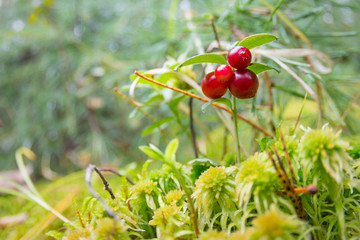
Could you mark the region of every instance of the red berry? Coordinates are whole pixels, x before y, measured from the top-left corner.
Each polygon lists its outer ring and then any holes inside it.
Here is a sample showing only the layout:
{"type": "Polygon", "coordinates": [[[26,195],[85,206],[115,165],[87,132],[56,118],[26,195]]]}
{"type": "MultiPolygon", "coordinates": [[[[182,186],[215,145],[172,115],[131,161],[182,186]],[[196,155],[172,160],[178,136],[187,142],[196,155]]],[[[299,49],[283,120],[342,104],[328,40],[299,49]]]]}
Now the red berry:
{"type": "Polygon", "coordinates": [[[221,82],[228,82],[231,78],[233,76],[233,72],[232,68],[228,65],[219,65],[215,70],[215,75],[217,79],[221,82]]]}
{"type": "Polygon", "coordinates": [[[205,96],[209,97],[207,98],[215,99],[221,97],[226,93],[227,89],[227,82],[220,82],[216,77],[213,71],[212,73],[208,73],[202,80],[201,84],[202,90],[205,96]]]}
{"type": "Polygon", "coordinates": [[[247,48],[240,46],[236,46],[228,52],[228,63],[233,67],[237,69],[242,69],[248,67],[251,62],[251,52],[247,48]]]}
{"type": "Polygon", "coordinates": [[[236,97],[242,99],[246,99],[254,97],[257,92],[259,84],[258,79],[255,73],[250,70],[246,69],[235,70],[233,77],[230,79],[229,84],[229,89],[232,94],[236,97]]]}

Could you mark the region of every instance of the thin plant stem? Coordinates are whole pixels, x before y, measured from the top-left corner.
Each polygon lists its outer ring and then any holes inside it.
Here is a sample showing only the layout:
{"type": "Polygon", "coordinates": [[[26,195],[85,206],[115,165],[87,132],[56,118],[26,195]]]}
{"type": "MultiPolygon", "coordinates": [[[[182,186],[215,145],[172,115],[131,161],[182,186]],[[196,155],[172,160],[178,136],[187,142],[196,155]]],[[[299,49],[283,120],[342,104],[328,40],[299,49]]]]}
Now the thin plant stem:
{"type": "Polygon", "coordinates": [[[221,50],[222,49],[221,45],[217,32],[214,22],[214,18],[212,16],[210,20],[211,21],[211,25],[214,33],[214,36],[218,44],[218,48],[221,50]]]}
{"type": "Polygon", "coordinates": [[[234,122],[235,136],[237,151],[237,158],[239,162],[240,160],[240,150],[239,139],[238,128],[237,115],[236,98],[235,96],[231,96],[233,97],[233,114],[234,122]]]}
{"type": "Polygon", "coordinates": [[[117,215],[105,201],[94,189],[91,182],[91,179],[93,171],[95,171],[96,167],[95,165],[91,164],[89,164],[85,172],[85,181],[87,185],[88,189],[94,198],[95,198],[101,203],[109,217],[120,220],[121,219],[120,216],[117,215]]]}
{"type": "MultiPolygon", "coordinates": [[[[108,168],[99,168],[99,171],[104,172],[102,171],[109,172],[110,172],[120,177],[122,177],[124,176],[117,171],[117,170],[107,167],[108,168]]],[[[131,185],[135,185],[135,183],[127,177],[126,176],[126,179],[131,185]]]]}
{"type": "MultiPolygon", "coordinates": [[[[270,78],[268,72],[264,72],[263,74],[268,91],[268,103],[269,109],[271,113],[271,114],[274,118],[273,100],[273,96],[272,93],[273,83],[272,83],[270,78]]],[[[271,118],[271,123],[270,121],[271,127],[274,133],[276,132],[276,128],[272,119],[271,118]]]]}
{"type": "MultiPolygon", "coordinates": [[[[322,116],[323,118],[323,108],[321,104],[323,96],[322,95],[322,91],[323,87],[321,83],[317,78],[315,82],[316,89],[316,93],[318,97],[318,106],[319,112],[317,122],[317,128],[319,128],[321,124],[322,116]]],[[[309,64],[309,67],[312,72],[316,72],[316,71],[311,61],[310,56],[304,56],[305,61],[309,64]]],[[[300,46],[302,47],[302,43],[296,38],[295,38],[300,46]]]]}
{"type": "Polygon", "coordinates": [[[36,189],[26,170],[26,169],[22,155],[26,156],[29,159],[33,161],[36,157],[34,153],[31,150],[24,147],[22,147],[16,150],[15,156],[16,162],[20,172],[26,184],[29,188],[32,193],[37,196],[40,197],[40,195],[36,189]]]}
{"type": "Polygon", "coordinates": [[[22,186],[17,187],[17,188],[31,199],[47,210],[53,213],[53,214],[64,222],[74,226],[72,222],[71,222],[65,217],[58,212],[49,205],[45,201],[39,193],[35,187],[31,179],[26,170],[22,155],[24,155],[28,158],[32,160],[36,158],[35,154],[29,149],[24,147],[21,147],[16,151],[15,156],[17,165],[24,180],[29,189],[28,191],[27,189],[20,187],[22,186]]]}
{"type": "Polygon", "coordinates": [[[225,126],[224,131],[223,145],[223,149],[222,158],[223,159],[227,152],[227,130],[225,126]]]}
{"type": "Polygon", "coordinates": [[[94,167],[95,172],[98,174],[102,181],[104,185],[104,189],[109,192],[110,195],[112,199],[115,199],[115,196],[113,192],[105,178],[102,174],[97,167],[94,167]]]}
{"type": "Polygon", "coordinates": [[[345,119],[350,112],[352,107],[353,107],[357,104],[356,103],[360,98],[360,92],[349,104],[347,108],[344,112],[342,116],[341,115],[341,120],[344,121],[345,121],[345,119]]]}
{"type": "Polygon", "coordinates": [[[279,1],[275,7],[274,9],[273,7],[270,17],[265,26],[264,31],[267,32],[269,28],[269,26],[272,20],[274,15],[280,6],[282,4],[283,0],[279,0],[279,1]]]}
{"type": "Polygon", "coordinates": [[[297,120],[293,129],[294,134],[295,132],[297,127],[300,121],[301,116],[303,111],[303,107],[304,108],[307,97],[308,92],[306,92],[302,105],[301,109],[300,110],[299,114],[297,118],[297,120]]]}
{"type": "Polygon", "coordinates": [[[191,195],[191,191],[187,186],[183,176],[181,173],[174,164],[170,164],[171,167],[174,171],[180,184],[184,191],[188,201],[188,204],[190,212],[190,217],[193,223],[196,236],[197,236],[200,234],[199,229],[197,215],[195,209],[194,203],[191,195]]]}
{"type": "Polygon", "coordinates": [[[279,132],[279,133],[281,141],[283,148],[284,153],[286,161],[287,164],[290,172],[291,177],[293,184],[297,184],[297,183],[293,168],[292,169],[292,165],[291,163],[289,154],[286,146],[285,139],[280,129],[279,132]]]}
{"type": "Polygon", "coordinates": [[[189,112],[190,122],[190,126],[191,136],[193,147],[195,158],[198,158],[198,153],[196,141],[196,134],[194,126],[193,113],[193,98],[190,98],[189,101],[189,107],[190,111],[189,112]]]}
{"type": "MultiPolygon", "coordinates": [[[[150,120],[155,123],[157,121],[152,116],[139,107],[127,97],[120,91],[116,88],[114,88],[113,91],[115,92],[122,98],[127,102],[133,107],[138,109],[139,113],[140,112],[146,117],[150,120]]],[[[166,144],[168,143],[167,137],[166,136],[163,130],[160,127],[158,128],[163,139],[166,144]]]]}
{"type": "MultiPolygon", "coordinates": [[[[294,33],[298,35],[298,37],[302,39],[306,44],[309,48],[313,48],[311,43],[304,33],[288,18],[280,11],[279,10],[274,13],[285,23],[285,24],[289,26],[294,33]]],[[[262,4],[266,6],[272,11],[276,10],[275,9],[275,7],[270,4],[267,0],[259,0],[262,4]]]]}
{"type": "MultiPolygon", "coordinates": [[[[230,133],[235,140],[235,129],[230,126],[231,123],[232,125],[231,121],[227,120],[226,120],[225,116],[221,115],[219,110],[215,108],[215,112],[216,112],[226,128],[227,128],[230,133]]],[[[241,143],[242,142],[239,142],[239,146],[241,151],[243,155],[248,156],[249,156],[249,155],[246,150],[241,143]]],[[[231,112],[232,114],[232,110],[231,108],[231,112]]]]}

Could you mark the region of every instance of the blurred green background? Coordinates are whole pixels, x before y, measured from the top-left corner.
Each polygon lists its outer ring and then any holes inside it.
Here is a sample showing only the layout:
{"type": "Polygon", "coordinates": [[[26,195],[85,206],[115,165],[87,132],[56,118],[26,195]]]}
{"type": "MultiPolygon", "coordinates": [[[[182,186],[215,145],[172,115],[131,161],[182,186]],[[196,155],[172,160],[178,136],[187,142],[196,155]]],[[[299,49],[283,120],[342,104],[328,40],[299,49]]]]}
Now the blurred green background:
{"type": "MultiPolygon", "coordinates": [[[[88,0],[0,0],[0,171],[16,169],[15,150],[22,146],[32,149],[38,157],[34,164],[37,177],[55,178],[58,174],[67,176],[55,182],[40,181],[36,183],[42,196],[53,206],[59,205],[59,200],[71,193],[80,199],[89,195],[83,180],[83,172],[70,173],[84,168],[89,163],[122,167],[132,162],[142,162],[147,159],[138,149],[139,145],[153,143],[163,149],[165,145],[158,132],[142,138],[142,131],[153,123],[139,113],[128,119],[134,108],[114,93],[112,88],[117,87],[127,96],[131,75],[135,69],[144,70],[161,67],[172,58],[189,57],[198,53],[196,42],[204,49],[215,39],[209,16],[213,18],[220,40],[234,42],[247,35],[268,32],[279,37],[278,41],[264,46],[271,49],[308,48],[294,31],[294,25],[303,32],[315,49],[322,51],[335,63],[331,73],[319,76],[307,71],[304,58],[291,58],[299,63],[287,63],[289,67],[314,89],[317,81],[322,83],[323,124],[329,123],[342,129],[347,139],[359,137],[360,100],[360,6],[358,0],[196,0],[106,0],[102,1],[88,0]],[[287,21],[272,13],[276,5],[287,21]],[[191,22],[186,20],[185,15],[192,12],[191,22]]],[[[301,107],[305,91],[287,72],[268,71],[273,84],[274,112],[268,110],[268,92],[261,74],[259,93],[255,102],[248,100],[239,102],[239,112],[271,130],[270,121],[276,125],[293,126],[301,107]]],[[[21,225],[0,231],[0,238],[16,239],[35,232],[34,239],[42,239],[38,235],[63,226],[59,220],[49,227],[53,220],[43,223],[52,216],[35,202],[9,196],[1,196],[0,217],[26,212],[31,216],[21,225]]],[[[211,108],[204,113],[200,110],[202,103],[194,101],[194,116],[201,121],[195,123],[200,148],[209,143],[206,154],[210,158],[221,156],[224,127],[211,108]]],[[[191,143],[186,133],[189,133],[189,117],[178,110],[182,128],[174,121],[164,130],[168,138],[179,137],[181,144],[178,156],[183,162],[193,158],[191,143]]],[[[158,120],[176,115],[168,108],[166,101],[156,101],[143,109],[158,120]]],[[[240,121],[240,139],[251,153],[256,142],[251,140],[263,137],[240,121]]],[[[304,126],[316,127],[317,106],[309,97],[301,121],[304,126]]],[[[147,88],[137,90],[137,98],[143,102],[150,100],[154,91],[147,88]]],[[[74,216],[70,200],[62,203],[66,207],[65,216],[74,216]]],[[[196,80],[200,82],[203,72],[201,66],[195,66],[196,80]]],[[[233,152],[232,137],[229,136],[228,148],[233,152]]],[[[267,61],[269,65],[276,66],[275,62],[267,61]]]]}
{"type": "MultiPolygon", "coordinates": [[[[220,39],[233,42],[239,39],[233,34],[237,32],[248,35],[261,32],[271,32],[279,37],[279,41],[270,46],[276,48],[290,48],[303,47],[288,25],[275,14],[269,22],[271,11],[268,5],[275,6],[280,3],[279,10],[306,34],[315,48],[327,53],[335,63],[333,73],[323,76],[325,120],[336,126],[340,121],[340,116],[359,92],[360,53],[359,48],[360,11],[358,0],[329,1],[313,0],[283,1],[234,1],[137,0],[105,1],[34,0],[28,1],[0,0],[0,170],[15,169],[14,151],[21,146],[29,147],[37,154],[36,171],[40,174],[42,167],[61,174],[83,168],[88,163],[122,165],[130,162],[144,160],[137,147],[149,141],[141,136],[141,131],[151,123],[140,115],[129,120],[128,115],[134,109],[111,90],[115,87],[123,87],[132,82],[129,77],[136,69],[143,70],[162,66],[167,57],[177,58],[185,52],[188,57],[196,54],[193,33],[197,34],[204,49],[214,40],[214,34],[207,13],[214,17],[220,39]],[[184,16],[187,10],[192,10],[195,32],[189,29],[184,16]]],[[[289,89],[304,93],[297,83],[285,73],[280,74],[271,73],[274,82],[283,88],[274,92],[275,102],[279,109],[278,120],[285,116],[287,105],[294,96],[283,89],[289,89]]],[[[344,131],[350,135],[358,132],[360,127],[357,120],[359,109],[357,104],[345,120],[344,131]]],[[[310,85],[316,80],[309,74],[303,76],[310,85]]],[[[157,117],[166,117],[165,109],[157,117]]],[[[200,81],[201,74],[196,79],[200,81]]],[[[303,99],[294,97],[299,101],[303,99]]]]}

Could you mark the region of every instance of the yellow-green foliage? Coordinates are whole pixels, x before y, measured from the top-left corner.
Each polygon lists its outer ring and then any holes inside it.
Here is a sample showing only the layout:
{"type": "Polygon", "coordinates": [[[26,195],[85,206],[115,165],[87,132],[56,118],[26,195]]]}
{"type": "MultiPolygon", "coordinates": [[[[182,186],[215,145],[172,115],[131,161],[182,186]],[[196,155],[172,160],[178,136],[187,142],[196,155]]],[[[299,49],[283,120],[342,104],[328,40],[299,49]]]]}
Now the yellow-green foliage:
{"type": "Polygon", "coordinates": [[[99,240],[116,239],[122,239],[126,240],[131,238],[127,235],[127,231],[128,227],[125,225],[123,221],[118,221],[114,219],[108,218],[104,218],[96,221],[97,225],[95,229],[94,228],[95,239],[99,240]]]}
{"type": "MultiPolygon", "coordinates": [[[[298,160],[294,158],[296,158],[298,153],[299,153],[299,139],[295,136],[297,135],[287,135],[289,136],[284,136],[284,140],[286,145],[286,148],[291,160],[298,160]]],[[[275,143],[276,150],[278,151],[279,155],[283,155],[284,154],[283,145],[280,138],[275,143]]]]}
{"type": "MultiPolygon", "coordinates": [[[[309,183],[317,185],[319,192],[313,197],[304,194],[300,195],[306,214],[306,221],[299,219],[289,198],[278,194],[283,190],[273,165],[266,153],[256,153],[245,160],[230,167],[218,166],[216,162],[208,159],[198,159],[187,166],[177,162],[175,157],[176,147],[167,151],[167,158],[158,148],[144,148],[147,154],[163,161],[163,167],[148,173],[144,170],[133,187],[121,177],[118,181],[122,184],[118,191],[129,188],[128,197],[123,193],[115,192],[116,199],[110,199],[109,194],[103,194],[105,201],[121,220],[108,218],[100,203],[93,198],[85,198],[80,213],[83,225],[80,220],[74,220],[76,226],[61,232],[51,232],[50,235],[55,237],[64,236],[63,240],[76,238],[91,239],[196,239],[195,221],[199,230],[199,239],[252,240],[299,239],[311,239],[311,234],[319,239],[351,238],[360,235],[357,214],[347,214],[346,211],[357,212],[360,196],[351,192],[359,188],[359,182],[353,173],[357,166],[347,154],[348,144],[341,139],[340,134],[327,127],[321,130],[307,130],[301,140],[295,136],[284,136],[291,157],[290,161],[297,164],[296,175],[297,183],[294,187],[306,187],[309,183]],[[197,168],[198,174],[192,174],[190,169],[201,162],[204,168],[197,168]],[[333,179],[332,185],[328,185],[329,179],[333,179]]],[[[285,154],[279,141],[273,141],[278,149],[280,160],[286,165],[285,154]]],[[[285,170],[289,176],[289,168],[285,166],[285,170]]]]}
{"type": "Polygon", "coordinates": [[[350,147],[348,143],[340,138],[340,131],[335,133],[330,127],[325,127],[321,130],[308,130],[305,134],[301,139],[300,150],[301,154],[301,158],[304,164],[304,171],[313,172],[308,174],[312,176],[318,171],[325,170],[336,182],[340,184],[343,178],[343,170],[350,172],[349,166],[349,162],[350,158],[346,152],[347,148],[350,147]]]}
{"type": "Polygon", "coordinates": [[[76,229],[70,230],[68,234],[63,238],[61,239],[66,240],[70,240],[87,239],[85,240],[91,239],[91,231],[89,229],[85,229],[80,228],[76,229]]]}
{"type": "Polygon", "coordinates": [[[180,190],[172,190],[166,194],[166,200],[168,204],[173,205],[181,205],[182,201],[182,200],[184,197],[184,191],[180,190]]]}
{"type": "Polygon", "coordinates": [[[276,173],[273,166],[266,153],[255,153],[255,154],[242,163],[239,168],[238,172],[235,179],[236,185],[237,198],[239,202],[240,208],[245,202],[245,204],[250,200],[250,196],[253,194],[257,196],[260,194],[263,195],[268,195],[274,192],[279,186],[279,181],[276,173]]]}
{"type": "Polygon", "coordinates": [[[188,217],[182,212],[181,211],[180,207],[167,205],[157,209],[154,213],[153,218],[149,223],[150,225],[157,226],[165,232],[170,233],[175,233],[180,230],[184,230],[185,226],[188,222],[188,217]]]}
{"type": "Polygon", "coordinates": [[[296,233],[301,234],[305,227],[305,223],[298,219],[297,216],[293,215],[284,214],[273,205],[272,205],[270,209],[262,215],[259,216],[252,221],[253,227],[252,238],[257,239],[291,239],[292,234],[296,233]]]}
{"type": "Polygon", "coordinates": [[[131,190],[131,197],[129,198],[137,211],[141,211],[144,210],[145,204],[149,207],[149,208],[154,209],[156,208],[152,192],[156,189],[156,182],[154,182],[148,179],[140,180],[136,185],[135,184],[131,190]]]}
{"type": "Polygon", "coordinates": [[[217,205],[221,206],[222,210],[227,211],[233,210],[233,206],[235,195],[235,183],[232,174],[236,167],[231,167],[227,168],[223,167],[211,167],[201,175],[195,184],[195,190],[192,196],[196,201],[196,205],[198,208],[200,214],[200,212],[204,213],[205,217],[209,219],[212,213],[217,206],[217,205]]]}

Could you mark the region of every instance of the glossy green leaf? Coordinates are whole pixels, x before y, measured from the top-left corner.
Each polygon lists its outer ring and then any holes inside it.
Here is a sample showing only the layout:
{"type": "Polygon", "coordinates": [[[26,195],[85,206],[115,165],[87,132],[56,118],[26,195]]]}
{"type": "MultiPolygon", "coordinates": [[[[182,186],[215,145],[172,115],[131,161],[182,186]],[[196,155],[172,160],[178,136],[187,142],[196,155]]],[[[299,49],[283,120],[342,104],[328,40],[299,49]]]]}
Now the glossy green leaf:
{"type": "Polygon", "coordinates": [[[280,70],[274,67],[270,66],[266,64],[260,63],[252,63],[246,68],[252,71],[256,74],[258,74],[262,72],[270,70],[274,70],[278,72],[279,74],[280,70]]]}
{"type": "Polygon", "coordinates": [[[236,44],[236,46],[243,46],[249,49],[251,49],[262,45],[273,41],[277,40],[277,37],[271,34],[263,33],[258,34],[252,35],[244,39],[236,44]]]}
{"type": "Polygon", "coordinates": [[[216,98],[218,99],[214,99],[202,105],[201,110],[204,112],[208,106],[209,106],[213,103],[220,103],[226,105],[231,109],[232,109],[232,104],[230,100],[226,98],[216,98]]]}
{"type": "Polygon", "coordinates": [[[162,119],[154,123],[148,127],[142,132],[142,136],[146,136],[150,134],[157,128],[158,128],[174,119],[173,117],[169,117],[162,119]]]}
{"type": "Polygon", "coordinates": [[[178,65],[174,68],[174,71],[178,71],[179,68],[183,66],[191,65],[196,64],[207,63],[226,64],[227,62],[225,58],[223,56],[216,54],[208,53],[210,54],[202,54],[191,57],[187,59],[178,65]]]}

